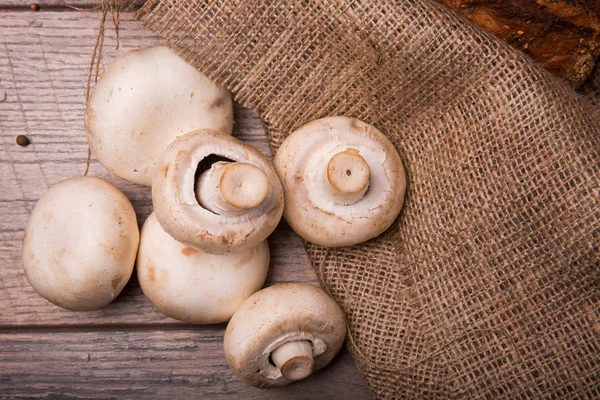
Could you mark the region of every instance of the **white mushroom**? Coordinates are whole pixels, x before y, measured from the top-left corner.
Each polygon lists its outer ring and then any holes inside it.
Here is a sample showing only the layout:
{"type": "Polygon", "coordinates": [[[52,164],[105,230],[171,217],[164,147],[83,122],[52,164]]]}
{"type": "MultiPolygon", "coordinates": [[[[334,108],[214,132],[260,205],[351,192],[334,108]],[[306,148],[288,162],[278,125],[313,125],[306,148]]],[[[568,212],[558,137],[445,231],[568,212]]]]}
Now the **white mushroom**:
{"type": "Polygon", "coordinates": [[[153,182],[152,197],[156,215],[164,230],[176,240],[190,246],[200,248],[208,252],[217,253],[251,248],[265,240],[278,224],[283,211],[283,191],[275,170],[259,150],[230,136],[223,135],[211,130],[199,130],[177,138],[161,156],[153,182]],[[218,160],[204,170],[202,166],[212,159],[218,160]]]}
{"type": "Polygon", "coordinates": [[[225,332],[224,348],[228,363],[238,377],[250,385],[263,388],[278,387],[304,378],[326,366],[340,350],[346,333],[345,317],[339,306],[322,290],[306,284],[282,284],[266,288],[249,297],[239,308],[232,317],[225,332]]]}
{"type": "Polygon", "coordinates": [[[275,156],[274,166],[282,182],[285,199],[284,217],[293,230],[306,240],[323,246],[338,247],[357,244],[377,236],[390,227],[402,208],[406,187],[405,173],[399,156],[392,143],[376,128],[358,120],[345,117],[328,117],[308,123],[292,133],[284,141],[275,156]]]}
{"type": "Polygon", "coordinates": [[[218,255],[207,253],[199,249],[187,246],[176,241],[164,231],[153,213],[146,220],[142,229],[137,262],[137,272],[140,285],[145,295],[160,312],[175,319],[191,323],[205,324],[225,322],[229,319],[244,300],[262,287],[266,278],[269,264],[269,249],[266,240],[249,249],[218,255]]]}
{"type": "Polygon", "coordinates": [[[202,128],[214,129],[230,135],[233,125],[233,108],[230,92],[207,78],[169,49],[163,46],[127,52],[113,61],[106,69],[96,85],[88,102],[85,114],[85,124],[91,149],[96,158],[109,170],[116,175],[133,182],[151,186],[156,162],[166,147],[177,137],[191,131],[202,128]]]}
{"type": "Polygon", "coordinates": [[[75,177],[60,182],[49,189],[36,204],[25,229],[22,247],[25,276],[37,293],[54,304],[72,310],[91,310],[100,308],[111,302],[121,291],[131,277],[139,241],[139,233],[136,216],[132,205],[122,192],[103,179],[92,177],[75,177]]]}

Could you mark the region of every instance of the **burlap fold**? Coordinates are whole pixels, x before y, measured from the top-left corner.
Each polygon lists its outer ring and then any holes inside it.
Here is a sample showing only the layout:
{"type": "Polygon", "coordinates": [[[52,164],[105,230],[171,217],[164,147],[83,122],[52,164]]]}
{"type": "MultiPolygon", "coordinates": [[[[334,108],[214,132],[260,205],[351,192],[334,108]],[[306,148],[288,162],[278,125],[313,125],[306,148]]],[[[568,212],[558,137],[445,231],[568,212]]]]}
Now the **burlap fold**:
{"type": "Polygon", "coordinates": [[[408,192],[403,212],[390,230],[375,240],[350,248],[328,249],[308,244],[308,252],[327,289],[349,316],[349,346],[375,398],[513,398],[534,397],[579,398],[600,396],[600,267],[600,187],[600,119],[596,106],[520,54],[429,0],[380,1],[358,0],[187,1],[151,0],[141,11],[141,19],[170,45],[180,47],[188,60],[212,78],[232,89],[238,102],[258,110],[268,126],[270,141],[275,151],[285,135],[308,121],[330,115],[350,115],[375,125],[393,141],[403,159],[408,178],[408,192]]]}

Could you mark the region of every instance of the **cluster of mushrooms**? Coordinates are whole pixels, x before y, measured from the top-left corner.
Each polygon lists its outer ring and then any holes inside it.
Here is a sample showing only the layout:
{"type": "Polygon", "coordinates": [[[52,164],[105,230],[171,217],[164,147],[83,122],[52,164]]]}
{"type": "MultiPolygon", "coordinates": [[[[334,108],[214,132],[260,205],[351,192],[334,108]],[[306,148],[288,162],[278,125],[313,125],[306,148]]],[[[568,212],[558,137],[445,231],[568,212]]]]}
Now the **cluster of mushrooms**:
{"type": "Polygon", "coordinates": [[[281,386],[304,378],[328,364],[340,349],[347,330],[344,316],[338,305],[320,289],[305,284],[280,284],[263,289],[270,257],[267,239],[283,216],[291,227],[307,241],[330,247],[354,245],[379,235],[391,225],[402,207],[406,183],[401,161],[391,142],[377,129],[359,120],[333,116],[308,123],[290,135],[276,153],[273,164],[257,149],[232,137],[233,109],[230,93],[197,71],[168,48],[162,47],[127,52],[110,64],[95,87],[85,112],[85,124],[92,153],[114,175],[152,188],[153,211],[139,232],[135,211],[125,195],[104,179],[86,176],[67,179],[51,187],[37,203],[26,226],[23,241],[24,274],[34,289],[47,300],[69,310],[94,310],[109,304],[127,284],[135,265],[143,293],[159,311],[172,318],[190,323],[207,324],[228,322],[223,345],[228,362],[237,376],[251,385],[264,388],[281,386]]]}

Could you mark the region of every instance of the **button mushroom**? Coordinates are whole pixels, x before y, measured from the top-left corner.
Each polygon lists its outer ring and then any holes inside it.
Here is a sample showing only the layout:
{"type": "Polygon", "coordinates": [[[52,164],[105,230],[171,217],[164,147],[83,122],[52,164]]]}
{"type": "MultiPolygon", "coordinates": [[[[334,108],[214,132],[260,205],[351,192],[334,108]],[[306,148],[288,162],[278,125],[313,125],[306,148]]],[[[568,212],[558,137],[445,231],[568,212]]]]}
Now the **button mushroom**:
{"type": "Polygon", "coordinates": [[[275,171],[265,156],[257,149],[230,136],[223,135],[213,130],[204,129],[189,133],[176,139],[162,155],[158,164],[152,187],[152,199],[157,218],[164,230],[176,240],[188,246],[200,248],[211,253],[220,253],[251,248],[264,241],[277,225],[283,212],[283,191],[275,171]]]}
{"type": "Polygon", "coordinates": [[[22,248],[25,275],[31,285],[42,297],[61,307],[72,310],[94,310],[107,305],[119,294],[131,276],[139,241],[139,233],[136,216],[132,205],[122,192],[103,179],[92,177],[75,177],[60,182],[52,187],[40,198],[31,215],[25,229],[22,248]]]}
{"type": "Polygon", "coordinates": [[[191,323],[205,324],[225,322],[230,319],[234,312],[246,298],[261,288],[266,278],[269,264],[269,249],[266,241],[261,242],[254,248],[217,255],[207,253],[202,250],[184,245],[171,238],[161,227],[154,213],[148,217],[142,228],[137,263],[137,272],[140,285],[145,295],[156,308],[166,315],[175,319],[191,323]]]}
{"type": "Polygon", "coordinates": [[[399,156],[392,143],[377,128],[358,120],[340,116],[325,118],[308,123],[288,136],[275,155],[274,166],[283,184],[285,201],[284,217],[293,230],[306,240],[323,246],[334,247],[348,246],[363,242],[384,232],[393,222],[402,208],[406,187],[405,173],[399,156]]]}
{"type": "Polygon", "coordinates": [[[117,176],[139,184],[151,185],[156,162],[164,150],[176,137],[199,128],[211,128],[227,134],[231,133],[233,125],[233,108],[230,92],[210,80],[167,48],[160,47],[130,51],[115,59],[106,69],[96,85],[88,102],[85,114],[85,124],[92,152],[105,167],[117,176]]]}
{"type": "Polygon", "coordinates": [[[340,350],[346,333],[346,325],[343,313],[337,304],[322,290],[306,284],[281,284],[266,288],[249,297],[234,314],[226,329],[224,340],[224,349],[229,365],[240,379],[251,385],[262,388],[271,388],[285,385],[304,378],[326,366],[340,350]]]}

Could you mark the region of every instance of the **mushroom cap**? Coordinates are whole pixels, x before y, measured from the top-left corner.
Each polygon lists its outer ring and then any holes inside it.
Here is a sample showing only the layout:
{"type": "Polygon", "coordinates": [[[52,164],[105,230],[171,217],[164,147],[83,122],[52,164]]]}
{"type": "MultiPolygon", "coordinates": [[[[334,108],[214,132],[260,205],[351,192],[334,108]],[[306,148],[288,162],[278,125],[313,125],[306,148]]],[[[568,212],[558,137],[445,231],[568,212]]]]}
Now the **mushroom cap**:
{"type": "Polygon", "coordinates": [[[282,386],[290,383],[269,360],[271,352],[286,342],[298,340],[308,340],[313,348],[314,372],[324,367],[335,357],[342,345],[346,334],[346,324],[344,314],[338,305],[322,290],[306,284],[279,284],[261,290],[251,296],[240,306],[231,319],[226,329],[224,339],[224,350],[230,367],[240,379],[253,386],[267,388],[282,386]]]}
{"type": "Polygon", "coordinates": [[[111,62],[96,85],[88,102],[85,114],[85,124],[91,149],[95,157],[109,170],[117,176],[142,185],[151,185],[156,162],[164,150],[176,137],[199,128],[211,128],[230,135],[233,125],[233,106],[230,92],[203,75],[167,47],[162,46],[152,48],[129,51],[111,62]]]}
{"type": "Polygon", "coordinates": [[[279,223],[283,210],[283,193],[281,184],[274,169],[265,156],[257,149],[234,138],[209,129],[202,129],[187,134],[176,139],[162,155],[158,164],[152,187],[152,200],[157,218],[164,230],[176,240],[186,245],[199,248],[212,253],[220,253],[254,247],[266,239],[279,223]],[[265,200],[257,206],[246,210],[243,214],[227,216],[214,213],[201,206],[197,200],[195,191],[196,175],[199,163],[211,155],[215,155],[231,160],[251,164],[262,170],[269,179],[269,190],[265,200]]]}
{"type": "Polygon", "coordinates": [[[402,208],[406,187],[406,179],[401,160],[392,143],[376,128],[359,120],[340,116],[335,116],[312,121],[290,134],[284,141],[275,156],[273,164],[283,184],[285,201],[284,218],[294,231],[307,241],[329,247],[337,247],[353,245],[374,238],[390,227],[402,208]],[[351,204],[340,204],[338,196],[327,179],[329,161],[337,154],[345,152],[354,154],[355,150],[367,162],[370,172],[369,186],[361,199],[351,204]]]}
{"type": "Polygon", "coordinates": [[[123,193],[104,179],[93,177],[74,177],[60,182],[50,188],[38,201],[25,228],[22,247],[25,276],[35,291],[47,300],[61,307],[72,310],[94,310],[107,305],[120,293],[132,274],[139,241],[139,233],[135,211],[123,193]]]}
{"type": "Polygon", "coordinates": [[[269,248],[266,240],[252,248],[220,255],[207,253],[202,250],[184,245],[176,241],[164,231],[153,213],[148,217],[142,228],[140,245],[136,264],[139,283],[145,295],[158,310],[169,317],[186,322],[201,324],[220,323],[229,320],[235,311],[245,299],[262,287],[266,278],[269,264],[269,248]]]}

